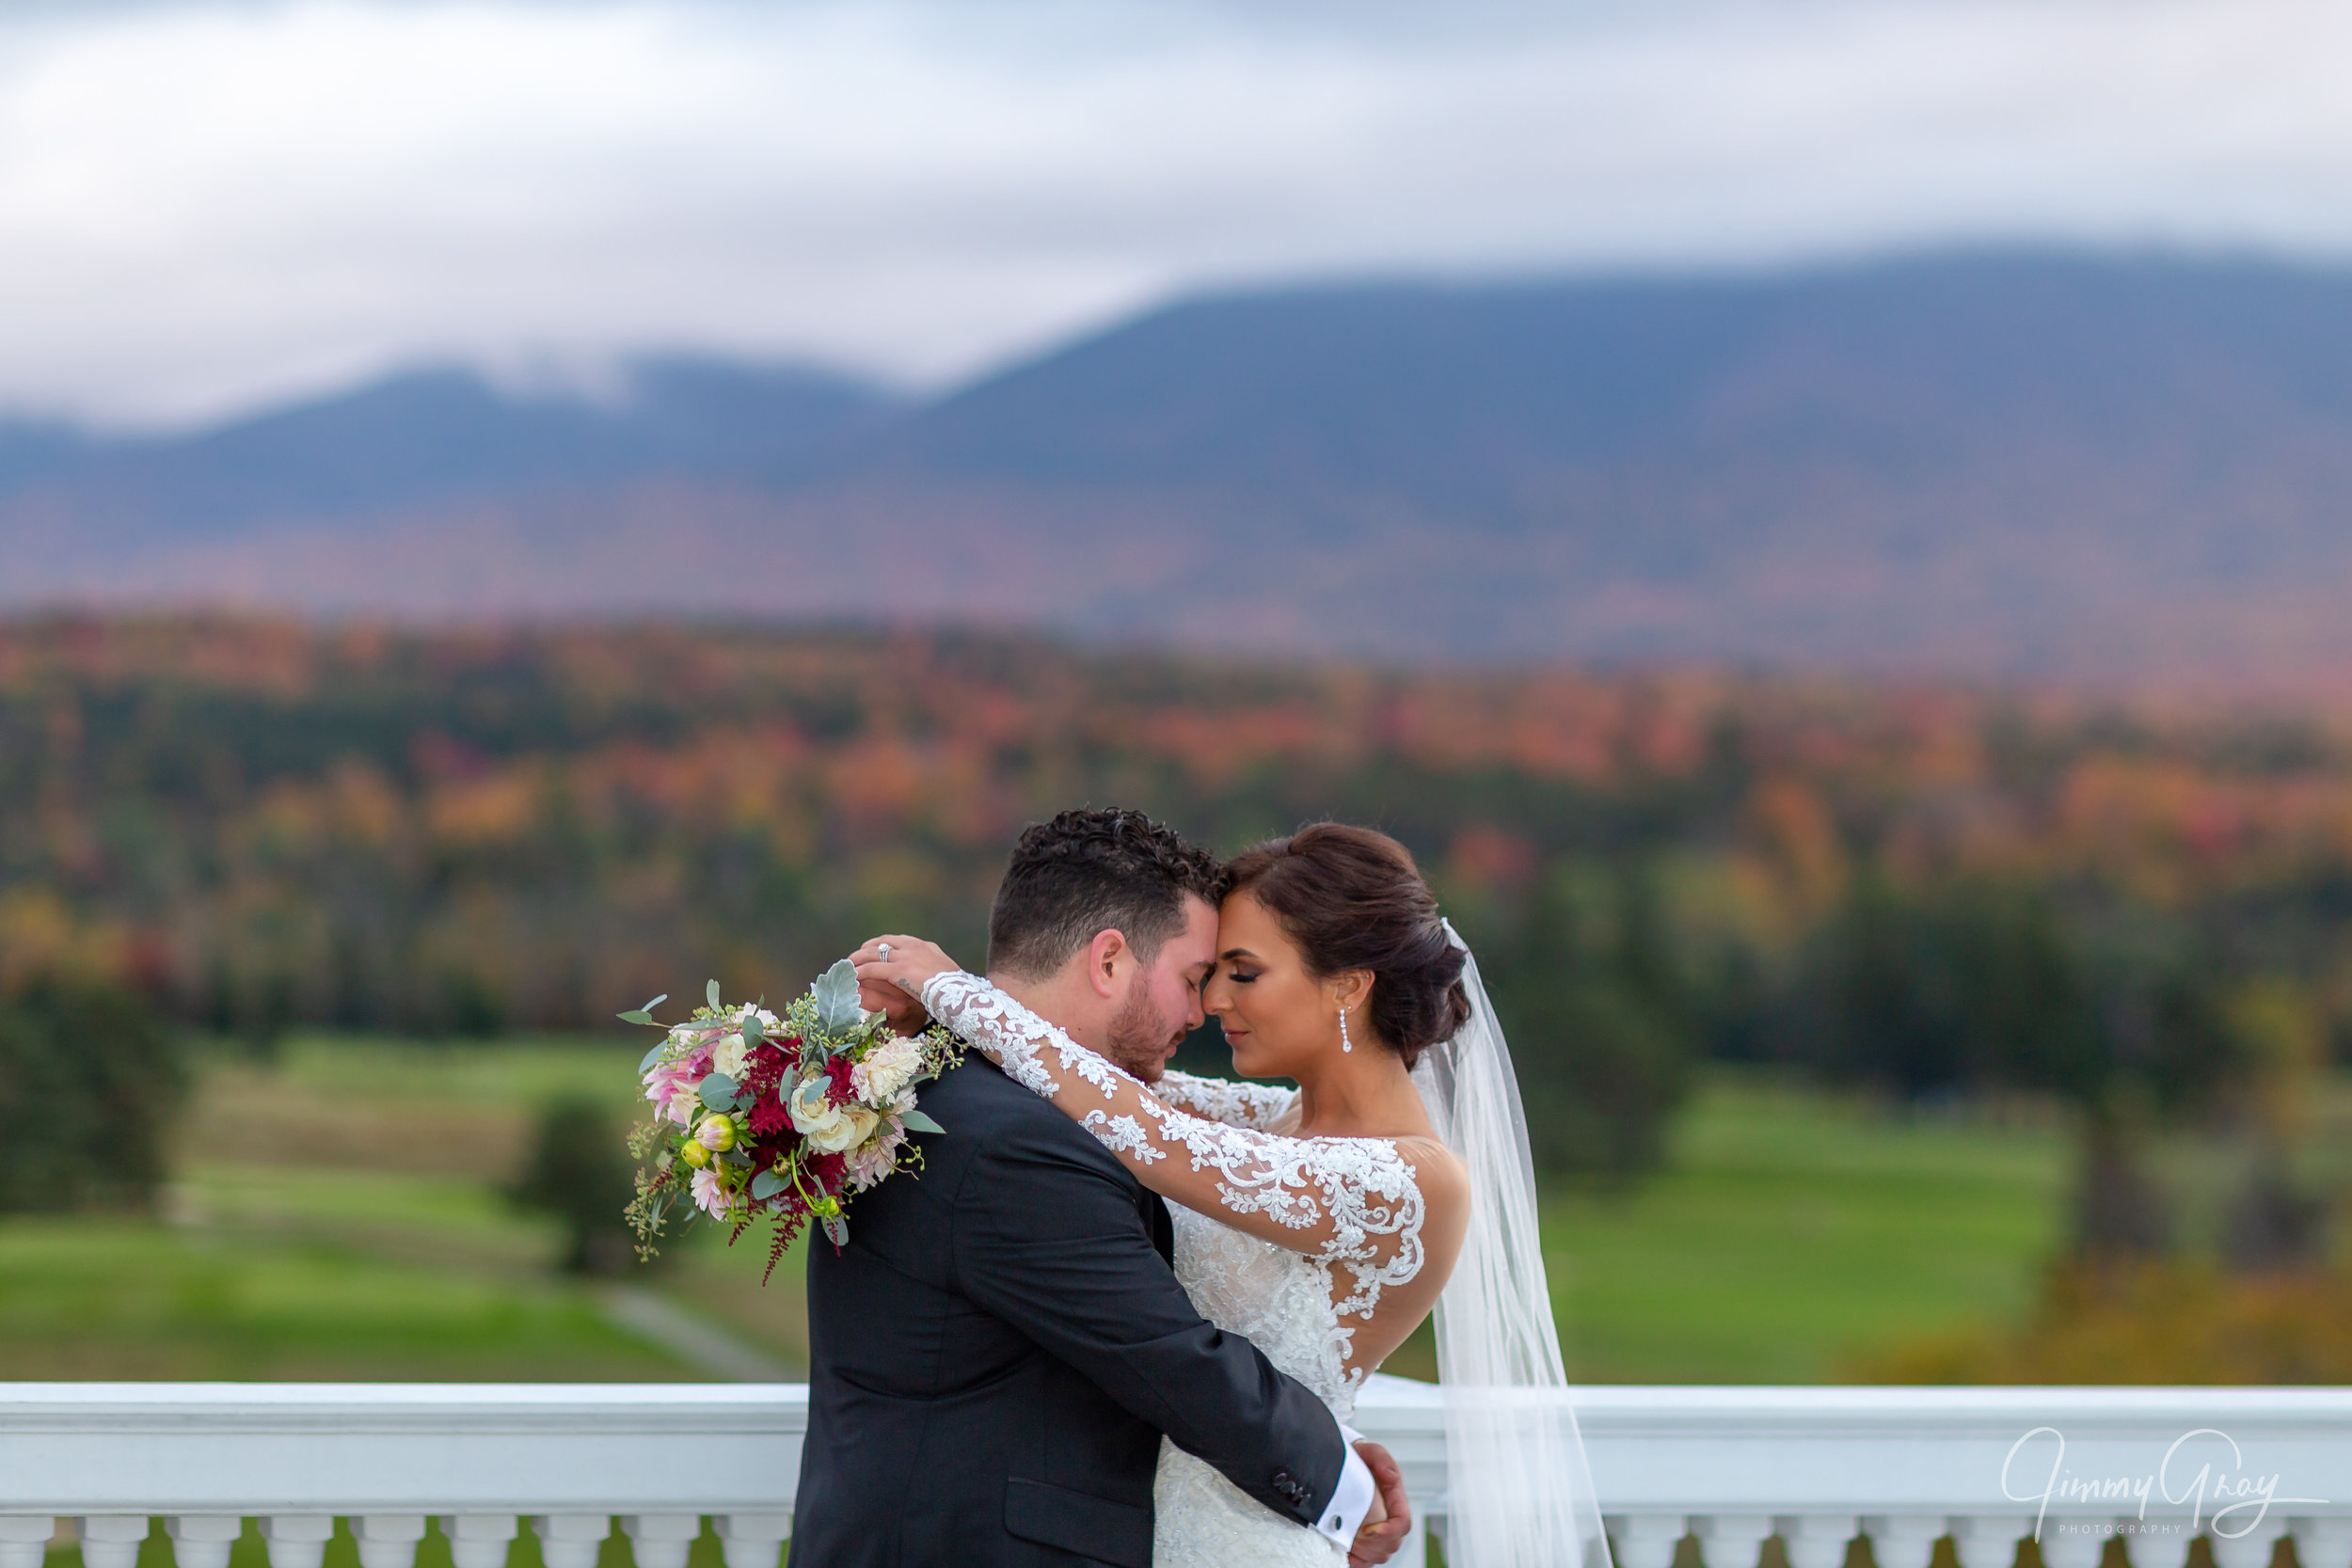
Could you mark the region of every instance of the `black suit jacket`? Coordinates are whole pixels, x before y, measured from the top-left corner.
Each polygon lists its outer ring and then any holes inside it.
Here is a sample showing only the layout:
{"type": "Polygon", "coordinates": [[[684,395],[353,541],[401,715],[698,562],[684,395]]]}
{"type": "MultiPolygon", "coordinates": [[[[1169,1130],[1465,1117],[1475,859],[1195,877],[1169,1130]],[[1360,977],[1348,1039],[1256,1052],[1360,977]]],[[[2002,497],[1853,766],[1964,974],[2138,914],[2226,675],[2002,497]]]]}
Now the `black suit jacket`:
{"type": "Polygon", "coordinates": [[[1276,1513],[1308,1525],[1335,1493],[1346,1454],[1334,1418],[1311,1392],[1276,1370],[1247,1339],[1221,1332],[1198,1314],[1171,1272],[1167,1212],[1118,1161],[1072,1120],[977,1056],[922,1090],[921,1106],[947,1131],[922,1138],[927,1168],[895,1175],[849,1206],[850,1243],[838,1253],[818,1234],[807,1267],[812,1383],[791,1550],[793,1568],[1041,1568],[1091,1562],[1151,1568],[1152,1491],[1160,1434],[1208,1462],[1276,1513]]]}

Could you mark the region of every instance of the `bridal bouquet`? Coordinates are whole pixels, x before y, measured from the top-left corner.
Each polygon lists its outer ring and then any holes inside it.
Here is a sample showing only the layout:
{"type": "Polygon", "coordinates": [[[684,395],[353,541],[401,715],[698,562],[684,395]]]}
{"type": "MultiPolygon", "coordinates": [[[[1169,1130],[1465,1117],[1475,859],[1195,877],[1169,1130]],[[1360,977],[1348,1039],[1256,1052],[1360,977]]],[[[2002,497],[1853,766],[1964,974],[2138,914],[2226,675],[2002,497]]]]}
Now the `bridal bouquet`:
{"type": "MultiPolygon", "coordinates": [[[[760,1218],[774,1222],[768,1272],[814,1217],[835,1247],[847,1243],[846,1202],[904,1166],[919,1166],[921,1150],[908,1142],[908,1132],[945,1131],[916,1107],[915,1086],[956,1064],[961,1048],[950,1034],[935,1026],[912,1038],[892,1032],[882,1014],[862,1009],[854,969],[847,959],[835,964],[780,1016],[758,1005],[728,1006],[714,979],[707,988],[707,1002],[647,1053],[639,1070],[654,1117],[632,1132],[629,1148],[641,1163],[636,1197],[625,1212],[647,1258],[674,1209],[728,1226],[730,1243],[760,1218]]],[[[619,1017],[625,1022],[660,1028],[650,1013],[666,996],[619,1017]]]]}

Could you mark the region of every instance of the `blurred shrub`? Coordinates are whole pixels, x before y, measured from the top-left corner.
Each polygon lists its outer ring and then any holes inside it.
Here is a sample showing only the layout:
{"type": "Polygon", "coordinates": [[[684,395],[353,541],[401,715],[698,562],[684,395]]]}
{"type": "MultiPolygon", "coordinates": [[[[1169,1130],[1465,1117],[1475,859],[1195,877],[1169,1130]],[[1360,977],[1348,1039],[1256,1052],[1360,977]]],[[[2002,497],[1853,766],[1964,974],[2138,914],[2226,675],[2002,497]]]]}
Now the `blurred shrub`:
{"type": "Polygon", "coordinates": [[[1690,1069],[1687,1042],[1669,1016],[1629,987],[1605,979],[1534,976],[1515,981],[1508,1007],[1498,1001],[1521,1085],[1533,1155],[1539,1168],[1622,1181],[1647,1173],[1661,1164],[1668,1120],[1688,1093],[1690,1069]]]}
{"type": "Polygon", "coordinates": [[[171,1117],[185,1097],[187,1076],[173,1037],[141,1000],[126,990],[87,981],[41,980],[0,1005],[0,1211],[59,1211],[88,1207],[149,1207],[166,1173],[166,1141],[171,1117]]]}
{"type": "Polygon", "coordinates": [[[622,1213],[634,1196],[634,1164],[626,1152],[623,1132],[598,1102],[582,1097],[552,1101],[542,1109],[531,1158],[508,1195],[519,1206],[553,1214],[564,1225],[565,1245],[561,1266],[567,1272],[608,1276],[623,1275],[640,1267],[622,1213]]]}

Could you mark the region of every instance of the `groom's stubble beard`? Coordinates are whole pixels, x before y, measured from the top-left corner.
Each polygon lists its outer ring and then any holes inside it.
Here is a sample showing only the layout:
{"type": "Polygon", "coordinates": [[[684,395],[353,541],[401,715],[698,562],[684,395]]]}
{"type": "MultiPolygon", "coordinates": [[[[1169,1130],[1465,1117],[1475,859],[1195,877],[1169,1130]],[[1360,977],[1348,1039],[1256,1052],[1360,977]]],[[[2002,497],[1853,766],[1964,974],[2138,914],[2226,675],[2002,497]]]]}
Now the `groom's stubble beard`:
{"type": "Polygon", "coordinates": [[[1149,1085],[1162,1076],[1168,1057],[1184,1032],[1161,1016],[1141,975],[1136,977],[1124,1003],[1106,1026],[1104,1054],[1122,1069],[1149,1085]]]}

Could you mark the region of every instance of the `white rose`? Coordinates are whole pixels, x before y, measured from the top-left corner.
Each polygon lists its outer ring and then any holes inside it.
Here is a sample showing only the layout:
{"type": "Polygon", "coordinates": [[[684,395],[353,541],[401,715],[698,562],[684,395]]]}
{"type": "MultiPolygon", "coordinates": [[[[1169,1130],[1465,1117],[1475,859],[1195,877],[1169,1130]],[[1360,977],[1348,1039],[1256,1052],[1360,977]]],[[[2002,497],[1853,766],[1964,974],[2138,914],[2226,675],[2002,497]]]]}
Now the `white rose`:
{"type": "Polygon", "coordinates": [[[713,1048],[712,1069],[740,1083],[749,1049],[741,1033],[722,1036],[713,1048]]]}
{"type": "Polygon", "coordinates": [[[787,1107],[791,1121],[811,1148],[818,1152],[845,1152],[866,1142],[879,1124],[879,1117],[871,1110],[857,1104],[836,1106],[827,1103],[828,1081],[821,1077],[803,1082],[793,1093],[787,1107]]]}
{"type": "Polygon", "coordinates": [[[922,1068],[923,1060],[919,1047],[911,1039],[895,1037],[873,1049],[865,1059],[853,1068],[851,1077],[852,1087],[862,1101],[873,1106],[888,1106],[922,1068]]]}

